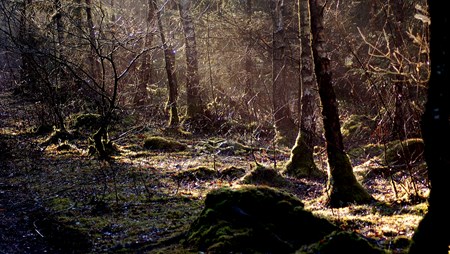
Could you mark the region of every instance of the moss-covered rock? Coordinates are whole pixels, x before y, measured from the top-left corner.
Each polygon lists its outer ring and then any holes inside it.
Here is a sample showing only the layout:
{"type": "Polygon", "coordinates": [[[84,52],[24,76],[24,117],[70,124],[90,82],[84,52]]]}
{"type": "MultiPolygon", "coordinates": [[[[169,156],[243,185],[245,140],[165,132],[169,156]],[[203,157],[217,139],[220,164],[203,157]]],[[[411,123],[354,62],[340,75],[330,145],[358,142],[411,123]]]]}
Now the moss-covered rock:
{"type": "Polygon", "coordinates": [[[92,113],[88,113],[84,114],[78,114],[75,118],[73,122],[73,128],[78,129],[83,128],[91,130],[97,129],[100,127],[101,115],[92,113]]]}
{"type": "Polygon", "coordinates": [[[235,141],[228,140],[224,140],[224,141],[219,143],[217,147],[219,156],[220,155],[239,155],[248,153],[252,151],[252,148],[235,141]]]}
{"type": "Polygon", "coordinates": [[[63,217],[53,216],[49,214],[41,213],[37,213],[33,215],[35,223],[34,224],[36,230],[45,239],[57,249],[63,253],[89,253],[89,250],[93,247],[88,231],[77,227],[75,222],[70,221],[63,217]]]}
{"type": "Polygon", "coordinates": [[[215,190],[207,194],[203,211],[191,226],[183,245],[190,249],[212,253],[291,253],[303,245],[318,241],[336,229],[334,225],[324,219],[316,218],[310,212],[303,210],[304,204],[293,195],[268,187],[243,186],[236,189],[224,188],[215,190]]]}
{"type": "Polygon", "coordinates": [[[235,180],[244,176],[246,172],[246,170],[245,169],[240,167],[230,166],[220,171],[220,176],[222,179],[231,180],[235,180]]]}
{"type": "Polygon", "coordinates": [[[58,151],[67,151],[71,150],[76,149],[76,147],[68,143],[62,143],[60,144],[56,147],[57,152],[58,151]]]}
{"type": "Polygon", "coordinates": [[[422,139],[418,138],[413,138],[402,141],[399,140],[389,143],[385,154],[381,157],[382,163],[385,163],[389,165],[398,165],[423,161],[424,144],[422,139]]]}
{"type": "Polygon", "coordinates": [[[181,180],[188,180],[192,181],[201,180],[210,180],[215,178],[218,177],[218,171],[208,167],[203,166],[199,166],[199,167],[192,168],[182,171],[178,172],[175,176],[176,179],[181,180]]]}
{"type": "Polygon", "coordinates": [[[236,141],[223,139],[210,139],[205,142],[201,142],[197,147],[197,149],[201,152],[209,153],[213,153],[219,155],[227,156],[242,155],[250,153],[250,152],[255,149],[249,146],[248,146],[236,141]]]}
{"type": "Polygon", "coordinates": [[[74,139],[75,137],[73,134],[67,131],[63,130],[55,129],[48,138],[41,143],[42,146],[47,146],[53,144],[58,144],[65,141],[69,141],[74,139]]]}
{"type": "Polygon", "coordinates": [[[170,139],[167,138],[154,136],[154,137],[145,138],[143,146],[146,149],[153,150],[157,150],[170,152],[183,151],[187,149],[186,145],[180,142],[170,139]]]}
{"type": "Polygon", "coordinates": [[[384,150],[382,144],[364,144],[366,145],[356,147],[348,151],[348,155],[354,160],[352,161],[361,162],[366,161],[371,158],[378,156],[382,154],[384,150]]]}
{"type": "Polygon", "coordinates": [[[299,254],[314,254],[318,253],[323,254],[334,254],[338,253],[355,254],[383,254],[387,252],[371,244],[370,242],[353,232],[336,231],[331,234],[327,236],[323,239],[311,245],[302,247],[302,248],[294,253],[299,254]]]}
{"type": "Polygon", "coordinates": [[[265,166],[260,164],[256,164],[251,171],[244,175],[242,179],[242,183],[246,184],[265,185],[275,187],[288,187],[292,184],[288,180],[281,175],[279,171],[271,167],[265,166]]]}
{"type": "Polygon", "coordinates": [[[44,135],[52,133],[54,129],[53,125],[47,124],[43,124],[33,128],[33,130],[34,134],[39,135],[44,135]]]}
{"type": "MultiPolygon", "coordinates": [[[[361,141],[365,141],[369,139],[373,131],[376,127],[376,122],[368,116],[362,115],[350,115],[343,123],[341,129],[342,135],[344,140],[349,144],[356,144],[361,141]]],[[[351,147],[353,145],[348,145],[351,147]]]]}

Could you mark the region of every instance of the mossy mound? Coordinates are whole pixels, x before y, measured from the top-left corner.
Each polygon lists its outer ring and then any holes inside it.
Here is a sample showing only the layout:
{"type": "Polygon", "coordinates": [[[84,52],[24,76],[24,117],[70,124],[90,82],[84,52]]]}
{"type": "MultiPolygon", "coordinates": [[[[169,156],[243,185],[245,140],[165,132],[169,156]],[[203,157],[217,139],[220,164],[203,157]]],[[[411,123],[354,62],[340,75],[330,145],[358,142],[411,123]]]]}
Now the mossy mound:
{"type": "Polygon", "coordinates": [[[221,139],[211,139],[205,142],[201,142],[197,147],[197,149],[201,152],[209,153],[213,153],[218,155],[229,156],[240,155],[244,155],[250,153],[253,149],[252,147],[244,145],[244,144],[231,140],[221,139]]]}
{"type": "Polygon", "coordinates": [[[248,146],[242,144],[238,142],[229,140],[225,140],[225,141],[219,143],[217,147],[219,156],[220,155],[226,155],[230,156],[235,155],[240,155],[248,153],[252,151],[252,148],[248,146]]]}
{"type": "Polygon", "coordinates": [[[73,128],[78,129],[83,128],[91,130],[97,129],[100,127],[101,115],[92,113],[88,113],[84,114],[80,114],[76,116],[73,122],[73,128]]]}
{"type": "Polygon", "coordinates": [[[52,133],[54,129],[53,125],[46,124],[42,124],[42,125],[37,126],[34,128],[33,129],[34,134],[39,135],[46,135],[52,133]]]}
{"type": "Polygon", "coordinates": [[[38,232],[51,244],[63,253],[89,253],[93,246],[89,235],[87,231],[82,229],[77,228],[76,223],[68,221],[63,218],[60,218],[56,216],[50,216],[43,213],[38,213],[33,215],[35,223],[34,222],[35,230],[38,232]]]}
{"type": "Polygon", "coordinates": [[[222,179],[231,180],[235,180],[244,176],[246,172],[247,171],[243,168],[232,166],[230,166],[220,171],[220,175],[222,179]]]}
{"type": "Polygon", "coordinates": [[[413,138],[402,141],[399,140],[389,143],[385,154],[381,157],[382,163],[386,163],[390,165],[400,165],[409,163],[412,164],[423,161],[424,144],[422,139],[418,138],[413,138]]]}
{"type": "Polygon", "coordinates": [[[198,251],[213,253],[291,253],[302,245],[316,242],[336,229],[334,225],[324,219],[314,217],[311,213],[303,209],[303,203],[293,195],[268,187],[243,186],[236,189],[224,188],[211,191],[206,197],[204,210],[191,226],[184,242],[185,247],[198,251]]]}
{"type": "Polygon", "coordinates": [[[146,149],[153,150],[157,150],[170,152],[183,151],[187,149],[186,145],[177,141],[162,137],[158,137],[157,136],[153,137],[145,138],[143,146],[146,149]]]}
{"type": "Polygon", "coordinates": [[[348,151],[348,154],[354,164],[360,164],[366,161],[371,158],[373,158],[379,156],[384,152],[383,145],[381,144],[364,144],[366,145],[356,147],[348,151]]]}
{"type": "Polygon", "coordinates": [[[64,151],[75,150],[76,148],[76,147],[68,143],[62,143],[60,144],[56,147],[57,152],[58,151],[64,151]]]}
{"type": "Polygon", "coordinates": [[[333,254],[337,253],[356,254],[381,254],[388,253],[383,250],[372,245],[370,242],[353,232],[336,231],[331,234],[327,236],[323,239],[311,245],[303,247],[295,253],[298,254],[313,254],[317,253],[324,254],[333,254]]]}
{"type": "Polygon", "coordinates": [[[215,178],[218,177],[218,171],[204,166],[200,166],[198,167],[189,169],[179,172],[175,175],[175,178],[181,180],[188,180],[193,181],[202,180],[202,181],[206,180],[210,180],[215,178]]]}
{"type": "Polygon", "coordinates": [[[342,125],[341,130],[344,140],[348,143],[359,143],[357,142],[368,140],[376,126],[376,122],[372,119],[367,116],[363,115],[351,115],[344,121],[342,125]]]}
{"type": "Polygon", "coordinates": [[[92,113],[89,113],[85,114],[80,114],[76,115],[74,121],[73,119],[72,127],[75,129],[83,129],[94,130],[100,128],[101,115],[92,113]]]}
{"type": "Polygon", "coordinates": [[[46,140],[41,143],[41,145],[46,146],[53,144],[58,144],[64,141],[69,141],[75,139],[75,136],[71,133],[67,131],[56,129],[58,130],[54,130],[51,134],[46,140]]]}
{"type": "Polygon", "coordinates": [[[271,167],[265,166],[260,164],[256,164],[251,171],[244,175],[241,182],[245,184],[265,185],[275,187],[288,187],[292,184],[285,178],[275,169],[271,167]]]}

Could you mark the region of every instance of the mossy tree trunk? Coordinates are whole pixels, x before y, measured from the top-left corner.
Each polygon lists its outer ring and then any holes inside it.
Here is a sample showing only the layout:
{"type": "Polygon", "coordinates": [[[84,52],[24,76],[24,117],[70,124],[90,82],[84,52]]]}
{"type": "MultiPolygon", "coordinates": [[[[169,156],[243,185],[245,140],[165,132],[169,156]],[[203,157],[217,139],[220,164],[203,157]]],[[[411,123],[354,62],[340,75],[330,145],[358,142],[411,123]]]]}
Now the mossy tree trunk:
{"type": "Polygon", "coordinates": [[[435,1],[429,0],[428,3],[431,21],[430,32],[430,56],[431,68],[427,101],[422,119],[422,131],[425,148],[425,157],[428,168],[428,175],[431,187],[430,191],[428,212],[421,221],[412,239],[413,242],[409,250],[409,254],[434,253],[448,253],[450,238],[448,231],[450,224],[450,219],[448,215],[449,192],[448,183],[450,176],[450,161],[449,157],[450,151],[450,126],[449,122],[450,112],[450,76],[450,58],[448,54],[450,51],[450,38],[448,13],[445,1],[435,1]]]}
{"type": "Polygon", "coordinates": [[[273,8],[273,36],[272,51],[273,49],[272,58],[272,75],[273,109],[274,123],[277,134],[278,143],[283,145],[292,146],[295,142],[298,128],[292,118],[287,98],[286,87],[286,71],[287,73],[286,44],[284,26],[284,10],[285,8],[283,0],[272,0],[273,8]]]}
{"type": "Polygon", "coordinates": [[[332,82],[332,73],[330,67],[330,61],[325,50],[325,43],[323,21],[323,17],[324,5],[321,0],[310,0],[311,16],[311,23],[313,38],[313,52],[316,75],[319,89],[319,93],[322,104],[322,111],[324,128],[329,168],[328,171],[327,194],[327,205],[331,207],[343,207],[355,203],[361,204],[372,202],[374,199],[363,187],[357,180],[354,174],[350,160],[344,150],[343,141],[340,126],[337,101],[332,82]]]}
{"type": "Polygon", "coordinates": [[[313,150],[316,132],[316,123],[317,118],[315,113],[317,106],[314,88],[316,84],[316,80],[314,74],[314,68],[312,48],[312,42],[310,16],[310,10],[309,1],[298,0],[299,12],[299,29],[301,44],[301,64],[300,87],[301,101],[299,104],[301,115],[300,127],[296,142],[291,152],[290,159],[286,166],[286,174],[298,177],[320,177],[324,175],[317,167],[314,161],[313,150]]]}
{"type": "Polygon", "coordinates": [[[168,95],[167,108],[169,112],[169,116],[168,127],[175,129],[179,127],[179,122],[180,122],[178,114],[177,97],[178,99],[178,82],[176,74],[175,63],[175,53],[172,46],[167,42],[165,37],[161,15],[160,10],[156,4],[156,0],[152,0],[151,3],[156,11],[157,9],[156,15],[158,26],[159,31],[163,48],[165,60],[165,67],[167,75],[168,85],[169,94],[168,95]]]}
{"type": "Polygon", "coordinates": [[[198,58],[194,24],[192,20],[190,6],[191,8],[190,0],[179,0],[179,10],[184,33],[185,41],[186,63],[186,74],[187,78],[186,83],[187,105],[186,118],[189,119],[203,118],[206,111],[206,104],[204,103],[200,81],[198,66],[198,58]]]}

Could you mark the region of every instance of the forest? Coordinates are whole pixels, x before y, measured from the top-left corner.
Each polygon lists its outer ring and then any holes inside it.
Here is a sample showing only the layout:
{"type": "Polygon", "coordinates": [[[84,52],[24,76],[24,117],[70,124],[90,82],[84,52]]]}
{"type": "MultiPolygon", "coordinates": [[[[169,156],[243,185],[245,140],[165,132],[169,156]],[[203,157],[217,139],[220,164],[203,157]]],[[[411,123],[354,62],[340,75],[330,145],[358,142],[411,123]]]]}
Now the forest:
{"type": "Polygon", "coordinates": [[[0,253],[353,253],[449,253],[448,217],[447,213],[450,143],[449,106],[449,35],[444,3],[430,0],[194,0],[0,0],[0,253]]]}

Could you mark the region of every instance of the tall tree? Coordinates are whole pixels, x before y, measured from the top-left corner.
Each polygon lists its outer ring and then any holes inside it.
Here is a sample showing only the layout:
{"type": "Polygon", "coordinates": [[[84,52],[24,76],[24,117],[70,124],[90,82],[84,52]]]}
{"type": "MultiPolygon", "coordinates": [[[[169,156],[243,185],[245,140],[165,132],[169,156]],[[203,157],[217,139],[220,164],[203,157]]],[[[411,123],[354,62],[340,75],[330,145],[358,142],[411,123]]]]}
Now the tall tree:
{"type": "Polygon", "coordinates": [[[323,172],[318,169],[314,161],[313,150],[316,132],[316,123],[317,117],[315,113],[317,108],[315,87],[316,83],[314,72],[314,66],[312,48],[312,41],[310,17],[310,10],[309,1],[298,0],[299,30],[301,45],[301,62],[300,66],[301,70],[300,76],[300,85],[299,94],[301,94],[301,101],[299,104],[299,112],[301,112],[300,128],[298,134],[295,145],[292,149],[289,161],[286,166],[286,173],[290,175],[298,177],[319,176],[324,176],[323,172]]]}
{"type": "Polygon", "coordinates": [[[372,196],[365,190],[355,177],[351,163],[344,149],[338,110],[338,106],[332,82],[332,73],[330,67],[330,60],[325,49],[325,42],[323,20],[325,5],[322,0],[309,0],[311,12],[311,26],[313,37],[313,51],[315,70],[322,107],[323,122],[325,135],[329,169],[327,185],[327,205],[331,207],[341,207],[346,206],[352,203],[368,203],[374,200],[372,196]]]}
{"type": "Polygon", "coordinates": [[[430,182],[430,194],[428,202],[428,211],[419,224],[417,229],[412,239],[413,242],[409,250],[409,254],[430,253],[448,253],[450,238],[448,231],[450,224],[447,205],[449,200],[448,180],[450,179],[450,158],[449,160],[450,148],[448,145],[450,141],[450,126],[449,122],[450,112],[450,57],[447,52],[450,52],[450,32],[448,28],[450,24],[446,2],[429,0],[428,3],[431,21],[430,30],[430,53],[431,71],[428,90],[428,95],[424,113],[422,117],[422,133],[425,146],[425,157],[428,168],[428,175],[430,182]]]}
{"type": "Polygon", "coordinates": [[[253,105],[254,105],[255,94],[254,87],[254,79],[253,75],[254,69],[254,64],[252,58],[252,48],[254,43],[253,40],[252,21],[253,7],[252,0],[247,0],[245,4],[245,13],[247,21],[246,27],[250,29],[247,32],[247,38],[248,42],[245,53],[244,58],[245,80],[244,84],[245,86],[243,98],[243,102],[247,111],[245,113],[245,117],[252,121],[256,120],[256,113],[253,105]]]}
{"type": "Polygon", "coordinates": [[[284,0],[272,0],[273,8],[273,26],[272,57],[272,87],[273,99],[272,97],[274,122],[277,133],[278,142],[283,145],[292,146],[295,142],[297,134],[297,127],[291,115],[291,112],[287,98],[286,80],[287,70],[287,59],[286,54],[287,42],[285,36],[285,24],[284,20],[285,12],[285,7],[284,0]]]}
{"type": "MultiPolygon", "coordinates": [[[[395,79],[393,80],[394,90],[394,97],[395,109],[393,118],[392,135],[391,135],[393,139],[398,139],[402,140],[406,139],[405,122],[404,108],[405,98],[405,89],[406,77],[402,74],[404,71],[404,67],[400,63],[396,68],[399,74],[395,75],[395,79]]],[[[397,0],[392,2],[394,12],[392,16],[395,20],[390,22],[393,38],[395,50],[393,54],[397,54],[403,51],[404,47],[404,43],[403,34],[404,34],[402,25],[404,21],[404,16],[403,12],[404,4],[404,0],[397,0]]]]}
{"type": "MultiPolygon", "coordinates": [[[[138,82],[137,92],[134,99],[134,103],[140,106],[146,105],[145,104],[148,93],[147,92],[147,86],[154,83],[154,78],[153,55],[151,52],[147,52],[147,53],[143,55],[141,62],[140,71],[140,78],[138,82]]],[[[145,33],[144,44],[144,48],[149,48],[153,45],[154,34],[157,30],[156,10],[154,9],[154,5],[152,4],[152,0],[148,0],[147,8],[147,12],[145,33]]]]}
{"type": "Polygon", "coordinates": [[[168,128],[177,128],[179,125],[179,121],[177,101],[178,95],[178,82],[176,74],[175,63],[175,53],[173,48],[171,44],[167,41],[164,33],[164,29],[162,21],[161,13],[162,7],[160,10],[157,5],[156,0],[152,0],[151,3],[156,11],[157,9],[156,16],[157,22],[165,58],[165,67],[167,75],[168,87],[169,92],[167,104],[167,108],[169,112],[168,128]]]}
{"type": "Polygon", "coordinates": [[[179,0],[179,11],[184,32],[186,59],[186,76],[187,78],[186,83],[187,105],[186,118],[184,124],[189,122],[194,123],[204,118],[204,114],[206,113],[206,105],[204,101],[202,90],[200,83],[198,64],[197,43],[196,44],[195,27],[192,19],[191,10],[191,0],[179,0]]]}

